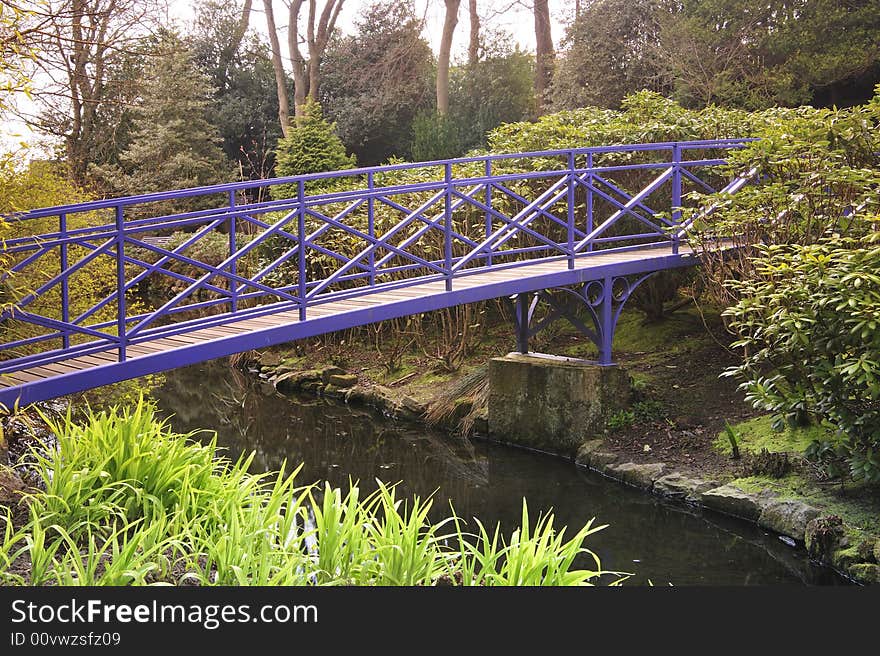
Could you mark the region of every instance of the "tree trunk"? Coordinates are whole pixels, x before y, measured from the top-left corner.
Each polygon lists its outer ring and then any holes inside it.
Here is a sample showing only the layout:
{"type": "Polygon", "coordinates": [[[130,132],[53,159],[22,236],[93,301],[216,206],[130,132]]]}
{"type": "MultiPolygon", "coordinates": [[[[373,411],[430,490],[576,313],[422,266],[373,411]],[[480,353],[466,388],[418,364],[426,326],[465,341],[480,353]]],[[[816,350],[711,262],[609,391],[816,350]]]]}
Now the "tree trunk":
{"type": "Polygon", "coordinates": [[[543,114],[546,104],[546,94],[551,82],[555,55],[552,37],[548,0],[534,0],[534,14],[536,41],[536,64],[535,91],[538,107],[538,115],[543,114]]]}
{"type": "Polygon", "coordinates": [[[320,63],[334,29],[337,19],[345,0],[325,0],[320,16],[317,16],[317,0],[309,0],[309,9],[306,21],[306,41],[309,57],[307,63],[303,58],[299,45],[300,32],[298,22],[300,10],[304,0],[292,0],[290,7],[290,17],[288,35],[288,45],[293,68],[295,88],[294,93],[295,113],[297,117],[302,116],[307,97],[316,103],[319,98],[320,72],[320,63]]]}
{"type": "Polygon", "coordinates": [[[231,62],[240,46],[244,36],[249,26],[249,22],[252,5],[253,0],[245,0],[240,19],[223,54],[223,62],[231,62]]]}
{"type": "MultiPolygon", "coordinates": [[[[308,90],[308,81],[306,64],[299,47],[299,27],[298,22],[300,10],[304,0],[292,0],[290,5],[289,18],[288,41],[289,55],[292,63],[294,82],[294,112],[296,117],[302,116],[303,108],[308,90]]],[[[314,12],[315,0],[309,0],[310,21],[314,12]]]]}
{"type": "Polygon", "coordinates": [[[282,65],[280,45],[275,24],[272,0],[263,0],[265,9],[267,25],[271,48],[273,69],[275,76],[279,107],[278,115],[283,135],[288,137],[289,127],[289,101],[287,93],[286,76],[282,65]]]}
{"type": "Polygon", "coordinates": [[[444,0],[446,9],[438,57],[438,65],[436,86],[437,106],[438,113],[444,115],[448,113],[449,105],[449,73],[451,48],[455,29],[458,19],[457,15],[461,0],[444,0]]]}
{"type": "Polygon", "coordinates": [[[468,56],[468,63],[471,68],[478,63],[479,57],[480,18],[477,9],[477,0],[469,0],[469,22],[470,26],[468,56]]]}

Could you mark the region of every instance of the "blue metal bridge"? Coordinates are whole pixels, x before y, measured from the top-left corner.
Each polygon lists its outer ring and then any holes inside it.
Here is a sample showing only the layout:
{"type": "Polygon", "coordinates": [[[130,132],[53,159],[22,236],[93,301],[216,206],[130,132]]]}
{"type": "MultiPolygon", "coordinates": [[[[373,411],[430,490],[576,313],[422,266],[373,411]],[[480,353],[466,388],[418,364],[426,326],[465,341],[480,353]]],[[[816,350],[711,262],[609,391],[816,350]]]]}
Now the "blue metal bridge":
{"type": "MultiPolygon", "coordinates": [[[[565,316],[598,345],[600,364],[610,364],[613,333],[621,308],[637,285],[655,272],[697,264],[699,257],[687,243],[688,230],[714,211],[705,194],[734,194],[754,176],[754,170],[731,176],[724,156],[749,140],[741,139],[583,148],[472,157],[424,163],[402,164],[164,192],[41,209],[7,217],[7,237],[0,246],[2,310],[0,319],[0,402],[9,408],[231,354],[372,323],[495,298],[513,298],[518,348],[526,352],[529,338],[551,319],[565,316]],[[552,313],[535,326],[535,306],[542,298],[552,306],[552,313]]],[[[717,248],[730,245],[719,237],[717,248]]]]}

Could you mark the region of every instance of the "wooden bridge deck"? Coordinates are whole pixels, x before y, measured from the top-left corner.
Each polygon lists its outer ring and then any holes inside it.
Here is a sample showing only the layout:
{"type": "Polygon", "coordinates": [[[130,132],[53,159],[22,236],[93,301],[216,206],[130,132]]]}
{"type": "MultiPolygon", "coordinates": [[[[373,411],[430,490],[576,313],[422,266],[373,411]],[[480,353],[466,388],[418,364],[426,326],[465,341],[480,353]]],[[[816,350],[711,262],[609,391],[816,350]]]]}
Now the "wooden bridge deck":
{"type": "Polygon", "coordinates": [[[696,264],[696,254],[684,243],[675,255],[669,242],[635,249],[593,253],[577,257],[571,270],[567,258],[555,258],[509,268],[473,269],[461,272],[453,279],[452,291],[447,291],[443,279],[398,289],[367,291],[356,297],[309,305],[305,321],[300,321],[298,308],[251,318],[235,318],[232,314],[225,323],[127,346],[127,360],[119,362],[117,349],[110,349],[0,375],[0,402],[9,406],[17,400],[21,403],[75,392],[94,387],[97,379],[106,384],[174,367],[334,331],[394,317],[401,317],[451,306],[600,279],[610,276],[630,275],[696,264]]]}

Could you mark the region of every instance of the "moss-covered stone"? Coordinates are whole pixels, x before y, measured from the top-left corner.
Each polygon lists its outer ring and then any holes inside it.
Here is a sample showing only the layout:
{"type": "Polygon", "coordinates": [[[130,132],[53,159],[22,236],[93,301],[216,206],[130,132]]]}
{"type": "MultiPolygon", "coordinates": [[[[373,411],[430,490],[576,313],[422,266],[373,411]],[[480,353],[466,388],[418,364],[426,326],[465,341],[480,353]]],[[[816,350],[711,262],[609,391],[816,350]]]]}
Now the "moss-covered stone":
{"type": "Polygon", "coordinates": [[[321,382],[325,384],[331,384],[331,377],[345,375],[346,373],[344,370],[336,366],[327,366],[317,370],[320,374],[321,382]]]}
{"type": "Polygon", "coordinates": [[[665,465],[661,463],[650,463],[640,464],[629,462],[621,464],[609,465],[606,470],[608,474],[628,484],[641,489],[649,490],[653,487],[654,481],[662,475],[665,465]]]}
{"type": "Polygon", "coordinates": [[[595,450],[590,456],[590,467],[601,472],[605,472],[606,468],[618,461],[618,455],[611,452],[600,450],[595,450]]]}
{"type": "Polygon", "coordinates": [[[307,383],[321,382],[322,378],[322,373],[318,370],[306,370],[302,371],[291,371],[275,376],[272,381],[276,389],[280,391],[294,391],[300,389],[304,389],[307,383]]]}
{"type": "Polygon", "coordinates": [[[490,361],[489,434],[504,441],[572,457],[583,442],[602,434],[606,419],[612,413],[627,406],[631,395],[630,377],[619,367],[602,367],[587,361],[553,356],[510,354],[502,358],[495,358],[490,361]]]}
{"type": "Polygon", "coordinates": [[[332,398],[344,398],[345,394],[345,390],[331,383],[323,387],[322,392],[324,396],[332,398]]]}
{"type": "Polygon", "coordinates": [[[358,376],[355,374],[343,374],[333,374],[328,376],[326,381],[328,385],[333,385],[339,388],[350,388],[357,384],[358,380],[358,376]]]}
{"type": "Polygon", "coordinates": [[[758,525],[799,541],[803,541],[808,523],[820,514],[819,510],[802,502],[793,500],[777,500],[769,503],[764,507],[758,520],[758,525]]]}
{"type": "Polygon", "coordinates": [[[401,405],[415,415],[420,416],[424,415],[427,410],[426,404],[422,403],[410,396],[403,396],[401,400],[401,405]]]}
{"type": "Polygon", "coordinates": [[[575,457],[575,463],[578,465],[588,467],[591,465],[591,460],[593,453],[601,449],[604,441],[600,439],[586,441],[579,446],[579,447],[575,457]]]}
{"type": "MultiPolygon", "coordinates": [[[[836,515],[827,515],[815,518],[808,523],[805,530],[805,545],[811,558],[826,564],[837,564],[833,562],[842,556],[837,555],[845,550],[845,533],[842,519],[836,515]]],[[[858,559],[858,554],[853,550],[853,558],[858,559]]]]}
{"type": "Polygon", "coordinates": [[[762,511],[762,504],[761,499],[757,494],[746,492],[730,485],[725,485],[708,490],[701,495],[700,499],[704,506],[710,509],[754,521],[758,519],[762,511]]]}
{"type": "Polygon", "coordinates": [[[684,475],[678,471],[670,474],[662,476],[654,482],[654,491],[665,496],[676,498],[681,498],[693,502],[698,502],[702,493],[708,490],[718,487],[718,481],[706,480],[700,478],[690,477],[684,475]]]}

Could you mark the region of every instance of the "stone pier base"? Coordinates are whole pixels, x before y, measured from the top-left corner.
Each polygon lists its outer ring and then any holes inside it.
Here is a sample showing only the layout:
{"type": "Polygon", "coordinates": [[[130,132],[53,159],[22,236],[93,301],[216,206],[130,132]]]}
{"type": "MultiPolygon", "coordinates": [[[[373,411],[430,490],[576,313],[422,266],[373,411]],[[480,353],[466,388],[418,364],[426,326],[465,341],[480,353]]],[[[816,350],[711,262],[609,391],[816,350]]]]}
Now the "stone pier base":
{"type": "Polygon", "coordinates": [[[490,438],[572,457],[582,442],[602,435],[609,415],[628,406],[632,394],[629,375],[618,366],[600,366],[590,361],[533,353],[527,355],[512,353],[504,357],[491,359],[489,373],[490,392],[488,414],[488,428],[490,438]]]}

